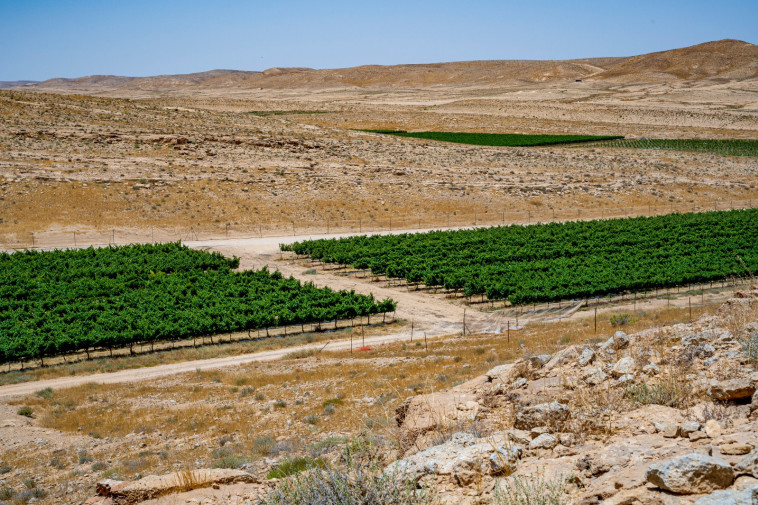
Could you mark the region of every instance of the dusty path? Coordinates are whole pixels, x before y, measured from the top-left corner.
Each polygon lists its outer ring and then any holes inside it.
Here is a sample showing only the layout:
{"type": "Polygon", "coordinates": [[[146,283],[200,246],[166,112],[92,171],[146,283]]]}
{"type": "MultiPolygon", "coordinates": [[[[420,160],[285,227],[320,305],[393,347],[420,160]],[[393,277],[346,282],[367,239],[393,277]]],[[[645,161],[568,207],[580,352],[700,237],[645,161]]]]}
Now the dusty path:
{"type": "MultiPolygon", "coordinates": [[[[268,351],[218,358],[182,362],[143,368],[124,370],[117,372],[59,378],[8,385],[0,387],[0,398],[31,394],[47,387],[55,389],[75,387],[89,383],[109,384],[140,381],[169,375],[230,367],[253,362],[270,361],[282,358],[292,352],[311,349],[316,350],[324,348],[325,344],[321,343],[294,346],[268,351]]],[[[365,338],[365,345],[370,346],[410,340],[411,336],[410,330],[393,334],[365,338]]],[[[325,350],[350,350],[351,340],[334,340],[327,343],[325,350]]],[[[437,336],[450,333],[442,328],[427,331],[427,336],[437,336]]],[[[357,338],[351,343],[356,349],[362,345],[362,341],[357,338]]],[[[415,340],[421,335],[416,331],[415,340]]]]}

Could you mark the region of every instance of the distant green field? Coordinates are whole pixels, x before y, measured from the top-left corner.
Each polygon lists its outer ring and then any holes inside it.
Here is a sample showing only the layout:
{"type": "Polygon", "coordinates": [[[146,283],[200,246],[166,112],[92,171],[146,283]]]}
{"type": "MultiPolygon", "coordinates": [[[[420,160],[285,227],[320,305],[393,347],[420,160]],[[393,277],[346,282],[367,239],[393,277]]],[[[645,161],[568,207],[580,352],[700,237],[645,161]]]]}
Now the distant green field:
{"type": "Polygon", "coordinates": [[[365,132],[386,134],[404,137],[419,138],[431,140],[483,146],[505,146],[514,147],[539,146],[572,143],[624,139],[620,136],[559,135],[537,135],[515,134],[477,133],[453,132],[410,132],[399,130],[360,130],[365,132]]]}
{"type": "Polygon", "coordinates": [[[737,156],[758,156],[758,140],[712,140],[690,139],[644,139],[632,140],[621,139],[608,142],[603,142],[591,147],[609,147],[643,149],[653,149],[698,152],[737,156]]]}

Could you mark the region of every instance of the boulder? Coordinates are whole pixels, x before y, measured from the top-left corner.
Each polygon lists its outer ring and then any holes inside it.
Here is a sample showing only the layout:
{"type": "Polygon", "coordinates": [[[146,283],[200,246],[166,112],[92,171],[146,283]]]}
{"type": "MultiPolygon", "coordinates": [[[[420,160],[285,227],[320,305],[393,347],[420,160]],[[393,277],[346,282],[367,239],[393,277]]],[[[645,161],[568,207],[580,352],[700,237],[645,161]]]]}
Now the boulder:
{"type": "Polygon", "coordinates": [[[751,400],[750,409],[752,411],[758,410],[758,390],[755,391],[757,392],[754,392],[751,400]]]}
{"type": "Polygon", "coordinates": [[[754,449],[735,466],[735,470],[740,473],[744,474],[748,474],[758,478],[758,449],[754,449]]]}
{"type": "Polygon", "coordinates": [[[578,365],[583,367],[593,362],[595,358],[595,353],[593,349],[586,347],[582,352],[579,357],[577,361],[578,365]]]}
{"type": "Polygon", "coordinates": [[[543,433],[530,442],[529,447],[531,449],[553,449],[558,443],[558,439],[553,435],[547,433],[543,433]]]}
{"type": "Polygon", "coordinates": [[[584,382],[590,385],[596,386],[601,383],[607,379],[607,374],[602,370],[598,368],[589,368],[586,372],[583,377],[584,382]]]}
{"type": "Polygon", "coordinates": [[[489,381],[500,380],[505,383],[511,382],[515,377],[512,377],[511,374],[514,369],[514,364],[512,363],[497,366],[491,369],[485,374],[489,381]]]}
{"type": "Polygon", "coordinates": [[[514,425],[517,429],[523,429],[528,430],[540,426],[549,426],[568,419],[570,412],[568,406],[555,401],[550,403],[546,403],[524,408],[517,413],[514,425]]]}
{"type": "Polygon", "coordinates": [[[612,344],[614,349],[618,351],[625,348],[629,346],[630,339],[626,333],[622,331],[616,331],[612,338],[612,344]]]}
{"type": "Polygon", "coordinates": [[[709,419],[705,424],[703,430],[707,436],[713,439],[718,438],[722,433],[722,428],[720,424],[715,419],[709,419]]]}
{"type": "Polygon", "coordinates": [[[425,475],[438,475],[451,477],[459,486],[466,486],[478,481],[481,476],[488,476],[512,473],[515,469],[522,452],[522,448],[507,441],[505,437],[477,438],[467,433],[455,433],[451,439],[443,444],[428,448],[409,457],[392,463],[386,471],[400,471],[413,478],[418,478],[425,475]]]}
{"type": "Polygon", "coordinates": [[[576,346],[570,346],[556,353],[544,366],[544,370],[551,370],[556,367],[565,365],[573,361],[577,358],[579,354],[576,346]]]}
{"type": "Polygon", "coordinates": [[[697,500],[693,505],[754,505],[758,504],[758,485],[753,485],[742,489],[733,489],[716,491],[708,495],[697,500]]]}
{"type": "Polygon", "coordinates": [[[629,357],[624,357],[616,362],[611,371],[612,375],[616,378],[618,378],[624,375],[631,374],[633,375],[636,369],[636,364],[633,358],[629,357]]]}
{"type": "Polygon", "coordinates": [[[734,443],[725,444],[719,447],[720,452],[724,455],[744,455],[748,454],[753,450],[753,446],[749,444],[739,443],[734,443]]]}
{"type": "Polygon", "coordinates": [[[708,394],[712,399],[720,401],[729,401],[746,399],[751,397],[756,391],[756,385],[749,379],[746,378],[742,379],[733,379],[725,381],[712,381],[708,390],[708,394]]]}
{"type": "Polygon", "coordinates": [[[689,437],[690,434],[700,430],[701,425],[698,421],[691,420],[683,422],[680,426],[681,437],[689,437]]]}
{"type": "Polygon", "coordinates": [[[662,463],[651,465],[646,472],[647,481],[660,488],[678,494],[695,494],[706,493],[730,487],[734,479],[734,472],[728,463],[720,459],[700,454],[692,453],[662,463]]]}

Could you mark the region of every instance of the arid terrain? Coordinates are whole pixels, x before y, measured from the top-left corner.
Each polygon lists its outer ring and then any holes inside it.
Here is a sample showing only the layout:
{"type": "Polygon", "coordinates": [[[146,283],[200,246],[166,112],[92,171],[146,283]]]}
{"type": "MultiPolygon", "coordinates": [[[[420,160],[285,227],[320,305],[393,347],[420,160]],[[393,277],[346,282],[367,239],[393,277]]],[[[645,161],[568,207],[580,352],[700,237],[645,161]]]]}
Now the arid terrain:
{"type": "Polygon", "coordinates": [[[758,45],[726,40],[648,55],[563,61],[490,61],[323,70],[280,68],[257,73],[222,70],[178,76],[57,79],[0,89],[0,250],[173,241],[241,257],[241,268],[269,267],[307,282],[397,299],[396,322],[368,329],[366,349],[358,351],[359,329],[280,340],[271,345],[246,342],[134,357],[97,360],[5,373],[0,391],[0,503],[82,503],[106,480],[91,503],[250,504],[276,484],[267,473],[297,456],[344,466],[355,462],[408,470],[447,503],[492,503],[507,474],[560,483],[563,503],[690,504],[721,488],[736,494],[756,484],[756,361],[743,344],[758,337],[755,293],[746,278],[707,290],[685,290],[667,299],[619,299],[600,307],[595,331],[592,311],[578,304],[508,316],[481,306],[312,266],[277,252],[277,243],[322,234],[380,232],[751,207],[758,203],[757,157],[574,145],[526,148],[463,145],[366,133],[359,129],[609,135],[631,138],[758,139],[758,45]],[[706,458],[718,481],[674,483],[647,477],[649,466],[692,453],[706,458]],[[463,452],[465,468],[450,461],[463,452]],[[180,472],[162,480],[143,476],[180,472]]]}

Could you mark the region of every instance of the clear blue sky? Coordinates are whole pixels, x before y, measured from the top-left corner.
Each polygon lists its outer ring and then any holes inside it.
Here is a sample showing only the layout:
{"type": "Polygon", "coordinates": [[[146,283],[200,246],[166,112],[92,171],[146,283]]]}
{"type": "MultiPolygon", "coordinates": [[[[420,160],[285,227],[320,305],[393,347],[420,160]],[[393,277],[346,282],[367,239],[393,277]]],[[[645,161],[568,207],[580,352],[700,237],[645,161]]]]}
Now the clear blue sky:
{"type": "Polygon", "coordinates": [[[295,0],[265,1],[219,0],[215,1],[71,0],[0,0],[0,80],[40,79],[105,74],[137,76],[197,72],[217,68],[260,70],[276,66],[303,66],[317,68],[335,68],[369,64],[390,64],[492,59],[562,59],[601,56],[624,56],[675,48],[729,37],[758,44],[758,0],[685,1],[543,0],[538,1],[442,0],[317,1],[295,0]]]}

